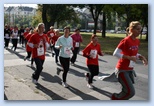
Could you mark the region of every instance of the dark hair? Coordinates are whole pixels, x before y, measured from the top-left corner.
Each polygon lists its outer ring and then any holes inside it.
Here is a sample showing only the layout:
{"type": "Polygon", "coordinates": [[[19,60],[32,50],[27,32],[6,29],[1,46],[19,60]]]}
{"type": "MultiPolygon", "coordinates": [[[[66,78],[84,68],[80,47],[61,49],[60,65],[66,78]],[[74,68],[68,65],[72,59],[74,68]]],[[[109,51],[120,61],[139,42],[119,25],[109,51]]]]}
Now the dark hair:
{"type": "Polygon", "coordinates": [[[76,27],[75,32],[80,31],[80,28],[77,28],[76,27]]]}
{"type": "Polygon", "coordinates": [[[70,27],[69,26],[65,26],[64,29],[65,31],[65,29],[69,29],[70,32],[70,27]]]}
{"type": "Polygon", "coordinates": [[[98,36],[96,34],[92,34],[91,39],[91,40],[96,37],[98,36]]]}

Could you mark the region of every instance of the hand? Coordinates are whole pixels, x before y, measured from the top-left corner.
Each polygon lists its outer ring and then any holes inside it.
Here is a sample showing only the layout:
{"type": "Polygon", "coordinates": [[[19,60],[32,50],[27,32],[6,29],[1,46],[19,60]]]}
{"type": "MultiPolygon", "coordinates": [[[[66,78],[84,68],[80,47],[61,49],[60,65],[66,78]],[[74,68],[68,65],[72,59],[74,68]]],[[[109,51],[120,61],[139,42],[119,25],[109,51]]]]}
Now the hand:
{"type": "Polygon", "coordinates": [[[135,63],[137,59],[136,56],[128,56],[128,59],[134,61],[135,63]]]}
{"type": "Polygon", "coordinates": [[[72,47],[71,50],[74,50],[74,47],[72,47]]]}
{"type": "Polygon", "coordinates": [[[59,49],[62,48],[62,44],[61,46],[60,44],[59,49]]]}
{"type": "Polygon", "coordinates": [[[89,58],[93,58],[93,56],[91,55],[89,55],[89,58]]]}
{"type": "Polygon", "coordinates": [[[102,53],[102,51],[100,56],[104,56],[105,53],[102,53]]]}
{"type": "Polygon", "coordinates": [[[45,43],[47,42],[46,37],[44,37],[43,40],[45,43]]]}
{"type": "Polygon", "coordinates": [[[145,66],[149,63],[148,62],[147,59],[143,56],[140,57],[140,58],[145,66]]]}
{"type": "Polygon", "coordinates": [[[38,44],[34,44],[34,48],[38,48],[38,44]]]}
{"type": "Polygon", "coordinates": [[[142,61],[145,66],[148,65],[148,61],[146,60],[142,60],[142,61]]]}

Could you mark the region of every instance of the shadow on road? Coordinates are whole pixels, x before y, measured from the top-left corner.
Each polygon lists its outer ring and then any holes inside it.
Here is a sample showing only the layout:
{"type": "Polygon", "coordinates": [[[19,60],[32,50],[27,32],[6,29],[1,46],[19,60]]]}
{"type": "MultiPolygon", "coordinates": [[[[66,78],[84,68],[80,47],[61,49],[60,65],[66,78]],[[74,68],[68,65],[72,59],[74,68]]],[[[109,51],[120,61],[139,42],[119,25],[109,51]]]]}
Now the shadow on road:
{"type": "Polygon", "coordinates": [[[36,87],[38,89],[45,93],[47,95],[51,97],[53,101],[54,100],[66,100],[66,99],[58,95],[45,87],[38,83],[36,87]]]}
{"type": "Polygon", "coordinates": [[[43,77],[42,80],[54,83],[59,83],[61,86],[61,78],[60,78],[57,76],[52,76],[52,75],[42,71],[41,76],[43,77]]]}
{"type": "Polygon", "coordinates": [[[6,49],[11,53],[17,55],[19,58],[24,59],[25,56],[19,54],[19,52],[14,51],[10,49],[6,49]]]}
{"type": "Polygon", "coordinates": [[[37,69],[35,67],[31,67],[31,65],[25,65],[30,68],[34,71],[37,69]]]}
{"type": "Polygon", "coordinates": [[[5,93],[4,94],[4,100],[8,100],[8,99],[5,93]]]}
{"type": "Polygon", "coordinates": [[[110,98],[111,98],[112,95],[113,94],[109,92],[95,87],[94,86],[93,90],[97,91],[97,92],[110,98]]]}
{"type": "Polygon", "coordinates": [[[76,64],[72,67],[75,67],[83,70],[84,71],[88,71],[88,67],[84,67],[76,64]]]}
{"type": "Polygon", "coordinates": [[[79,96],[84,100],[99,100],[99,99],[85,93],[71,86],[70,85],[68,89],[73,93],[79,96]]]}
{"type": "Polygon", "coordinates": [[[98,61],[99,61],[103,62],[108,63],[108,62],[99,58],[98,61]]]}
{"type": "Polygon", "coordinates": [[[69,73],[79,77],[84,77],[84,73],[82,73],[74,69],[70,68],[69,73]]]}

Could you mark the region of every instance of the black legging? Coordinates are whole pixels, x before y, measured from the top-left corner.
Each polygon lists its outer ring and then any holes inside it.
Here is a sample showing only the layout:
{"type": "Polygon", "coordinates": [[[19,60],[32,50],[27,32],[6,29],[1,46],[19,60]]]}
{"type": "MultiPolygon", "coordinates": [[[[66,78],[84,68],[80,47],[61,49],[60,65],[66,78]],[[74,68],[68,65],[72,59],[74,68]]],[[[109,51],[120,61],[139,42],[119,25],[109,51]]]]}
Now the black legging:
{"type": "Polygon", "coordinates": [[[89,77],[88,83],[91,84],[93,81],[93,77],[99,74],[99,69],[98,65],[88,65],[88,68],[90,72],[89,77]]]}
{"type": "Polygon", "coordinates": [[[8,47],[10,39],[3,38],[5,39],[5,47],[8,47]]]}
{"type": "Polygon", "coordinates": [[[41,72],[42,72],[43,68],[44,60],[42,60],[38,58],[34,58],[35,63],[36,65],[36,69],[34,73],[33,72],[32,77],[36,80],[38,80],[41,72]]]}
{"type": "Polygon", "coordinates": [[[55,62],[57,63],[58,62],[59,50],[60,49],[58,49],[54,47],[53,47],[55,54],[55,62]]]}
{"type": "Polygon", "coordinates": [[[31,53],[33,52],[29,51],[31,52],[27,52],[27,54],[26,59],[31,57],[31,53]]]}
{"type": "Polygon", "coordinates": [[[79,49],[79,47],[75,47],[73,51],[72,50],[73,54],[73,55],[71,59],[71,61],[73,64],[76,60],[79,49]]]}
{"type": "Polygon", "coordinates": [[[63,82],[66,82],[67,72],[68,74],[70,62],[70,58],[67,58],[59,57],[60,62],[62,67],[63,67],[63,73],[62,78],[63,76],[63,82]]]}
{"type": "Polygon", "coordinates": [[[14,46],[14,51],[15,51],[17,47],[18,39],[12,39],[12,44],[13,42],[12,50],[13,48],[14,46]]]}

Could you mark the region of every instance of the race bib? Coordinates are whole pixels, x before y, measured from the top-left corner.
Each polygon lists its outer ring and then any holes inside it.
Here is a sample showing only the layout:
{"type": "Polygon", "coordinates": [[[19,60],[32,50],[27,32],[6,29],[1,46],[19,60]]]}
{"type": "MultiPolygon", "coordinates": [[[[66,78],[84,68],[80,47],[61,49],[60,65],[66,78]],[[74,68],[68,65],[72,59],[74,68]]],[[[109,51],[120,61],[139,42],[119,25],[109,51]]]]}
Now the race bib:
{"type": "Polygon", "coordinates": [[[130,61],[129,67],[132,68],[135,66],[135,62],[134,61],[130,61]]]}
{"type": "Polygon", "coordinates": [[[9,34],[5,34],[5,37],[9,37],[9,34]]]}
{"type": "Polygon", "coordinates": [[[50,33],[50,36],[53,37],[55,35],[52,33],[50,33]]]}
{"type": "Polygon", "coordinates": [[[38,47],[37,50],[37,55],[40,56],[44,55],[44,47],[40,45],[39,49],[38,47]]]}
{"type": "Polygon", "coordinates": [[[75,47],[79,47],[79,42],[76,42],[75,45],[75,47]]]}
{"type": "Polygon", "coordinates": [[[96,58],[97,54],[97,50],[92,50],[90,51],[90,55],[94,60],[96,58]]]}
{"type": "Polygon", "coordinates": [[[17,36],[19,34],[17,33],[13,33],[14,36],[17,36]]]}
{"type": "Polygon", "coordinates": [[[71,53],[71,51],[70,47],[64,47],[64,53],[68,55],[72,54],[71,53]]]}

